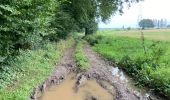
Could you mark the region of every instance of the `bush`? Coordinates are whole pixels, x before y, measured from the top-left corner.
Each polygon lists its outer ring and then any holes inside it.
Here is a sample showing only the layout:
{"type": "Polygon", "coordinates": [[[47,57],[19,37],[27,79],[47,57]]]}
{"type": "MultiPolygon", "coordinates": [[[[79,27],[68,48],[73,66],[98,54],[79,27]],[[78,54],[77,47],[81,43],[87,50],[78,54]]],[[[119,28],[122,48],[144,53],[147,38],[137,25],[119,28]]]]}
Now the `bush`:
{"type": "Polygon", "coordinates": [[[0,47],[1,51],[0,52],[0,56],[5,58],[9,56],[13,56],[18,54],[21,48],[22,49],[33,49],[38,47],[42,41],[42,36],[43,36],[54,33],[54,28],[51,28],[50,25],[54,18],[56,8],[58,4],[57,4],[56,0],[39,0],[41,1],[35,0],[9,0],[7,1],[0,1],[0,47]]]}
{"type": "Polygon", "coordinates": [[[85,36],[84,38],[87,42],[88,41],[89,44],[93,46],[94,45],[98,43],[102,38],[102,36],[98,35],[100,36],[96,35],[87,35],[89,36],[85,36]]]}

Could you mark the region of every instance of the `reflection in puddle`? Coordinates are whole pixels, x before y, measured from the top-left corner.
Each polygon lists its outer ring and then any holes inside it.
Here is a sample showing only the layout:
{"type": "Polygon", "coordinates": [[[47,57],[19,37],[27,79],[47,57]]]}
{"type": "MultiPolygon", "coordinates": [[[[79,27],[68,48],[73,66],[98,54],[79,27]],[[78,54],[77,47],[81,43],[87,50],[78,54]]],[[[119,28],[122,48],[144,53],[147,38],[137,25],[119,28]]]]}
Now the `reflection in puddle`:
{"type": "Polygon", "coordinates": [[[125,74],[122,70],[117,67],[113,67],[112,70],[111,68],[112,74],[114,78],[113,81],[116,82],[120,82],[125,84],[128,85],[129,88],[135,91],[133,92],[138,95],[143,95],[141,96],[152,98],[151,100],[163,100],[165,99],[158,97],[160,96],[157,96],[153,93],[149,89],[145,87],[139,88],[135,86],[135,81],[134,81],[125,74]]]}
{"type": "Polygon", "coordinates": [[[123,72],[120,72],[120,78],[122,81],[124,80],[128,81],[127,80],[124,75],[123,72]]]}
{"type": "Polygon", "coordinates": [[[112,74],[113,76],[118,75],[119,70],[118,67],[116,67],[114,68],[113,66],[112,70],[112,74]]]}
{"type": "Polygon", "coordinates": [[[113,98],[111,94],[106,91],[108,90],[106,90],[99,85],[96,81],[92,80],[85,81],[87,82],[79,88],[77,92],[75,92],[75,86],[76,80],[74,79],[74,75],[70,75],[64,82],[57,86],[52,86],[49,90],[44,93],[40,100],[113,100],[113,98]]]}
{"type": "Polygon", "coordinates": [[[127,78],[126,77],[123,72],[124,71],[119,70],[119,68],[117,67],[113,67],[112,69],[112,73],[113,77],[117,79],[118,77],[118,80],[113,80],[116,81],[128,82],[127,78]]]}

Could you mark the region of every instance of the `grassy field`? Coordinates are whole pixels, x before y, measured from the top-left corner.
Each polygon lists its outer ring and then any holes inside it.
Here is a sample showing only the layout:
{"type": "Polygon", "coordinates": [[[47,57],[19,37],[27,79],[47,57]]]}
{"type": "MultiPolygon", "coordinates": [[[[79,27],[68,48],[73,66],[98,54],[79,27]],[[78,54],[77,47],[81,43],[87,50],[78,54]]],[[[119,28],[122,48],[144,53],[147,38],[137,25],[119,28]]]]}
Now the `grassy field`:
{"type": "Polygon", "coordinates": [[[162,94],[170,98],[170,46],[170,30],[147,30],[143,31],[144,33],[144,37],[146,37],[146,39],[140,38],[141,37],[140,32],[136,30],[127,31],[123,31],[103,30],[105,31],[100,31],[96,34],[92,36],[86,37],[86,39],[92,46],[95,51],[99,53],[106,58],[116,63],[117,64],[136,80],[136,83],[140,85],[145,85],[156,91],[157,93],[162,94]],[[161,37],[158,36],[163,36],[161,37]]]}
{"type": "MultiPolygon", "coordinates": [[[[170,41],[170,29],[152,29],[148,30],[142,30],[143,34],[144,34],[145,38],[152,40],[159,40],[166,41],[170,41]]],[[[98,34],[105,35],[109,35],[120,36],[127,37],[140,38],[141,36],[141,31],[139,30],[104,30],[102,31],[98,31],[98,34]]]]}

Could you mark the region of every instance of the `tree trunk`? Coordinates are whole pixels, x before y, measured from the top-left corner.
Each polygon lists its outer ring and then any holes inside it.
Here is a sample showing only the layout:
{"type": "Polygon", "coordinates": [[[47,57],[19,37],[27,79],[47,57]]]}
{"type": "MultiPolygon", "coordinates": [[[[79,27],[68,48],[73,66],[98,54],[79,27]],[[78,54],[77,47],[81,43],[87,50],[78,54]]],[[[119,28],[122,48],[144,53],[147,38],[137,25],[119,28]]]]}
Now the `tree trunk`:
{"type": "Polygon", "coordinates": [[[89,29],[87,28],[85,28],[85,35],[86,37],[89,33],[89,29]]]}

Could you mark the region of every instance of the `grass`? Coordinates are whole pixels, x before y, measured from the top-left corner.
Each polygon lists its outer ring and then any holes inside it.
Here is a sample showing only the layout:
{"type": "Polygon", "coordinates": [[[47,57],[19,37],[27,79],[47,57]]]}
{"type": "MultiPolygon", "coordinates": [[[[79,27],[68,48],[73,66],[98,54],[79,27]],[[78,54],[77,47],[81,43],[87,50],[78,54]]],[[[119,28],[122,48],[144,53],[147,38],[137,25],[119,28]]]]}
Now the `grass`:
{"type": "MultiPolygon", "coordinates": [[[[136,83],[141,85],[145,85],[156,91],[157,93],[162,94],[170,98],[170,64],[169,59],[170,61],[170,42],[165,40],[163,41],[157,41],[149,39],[145,40],[140,39],[137,37],[133,38],[130,36],[126,36],[116,35],[120,33],[116,33],[117,31],[108,30],[106,31],[101,31],[97,33],[98,34],[92,36],[86,37],[86,39],[92,46],[95,51],[99,53],[106,58],[116,63],[117,64],[136,80],[136,83]],[[112,33],[109,32],[114,32],[112,33]]],[[[153,33],[144,33],[144,36],[150,34],[155,34],[153,33]]],[[[167,30],[167,33],[161,33],[164,34],[168,34],[169,37],[169,33],[167,30]]],[[[159,32],[154,35],[161,34],[159,32]]]]}
{"type": "MultiPolygon", "coordinates": [[[[154,40],[169,41],[170,41],[170,29],[152,29],[148,30],[142,30],[144,34],[146,39],[154,40]]],[[[112,35],[117,36],[130,37],[137,38],[141,38],[141,32],[138,30],[104,30],[102,31],[98,31],[98,34],[103,35],[112,35]]]]}
{"type": "Polygon", "coordinates": [[[1,77],[0,82],[1,80],[0,96],[0,100],[28,100],[32,91],[35,86],[37,86],[44,80],[48,77],[55,67],[55,65],[59,60],[63,51],[67,48],[71,46],[73,42],[73,39],[69,38],[71,39],[65,40],[61,40],[58,44],[54,43],[50,43],[45,45],[43,48],[36,50],[19,51],[22,53],[16,59],[10,62],[12,64],[7,68],[9,69],[3,70],[5,71],[0,74],[7,73],[1,77]],[[6,78],[2,78],[6,76],[7,80],[3,80],[6,78]],[[12,80],[14,81],[9,81],[12,80]]]}
{"type": "Polygon", "coordinates": [[[89,63],[88,59],[85,55],[83,49],[83,41],[82,40],[78,40],[77,43],[77,44],[74,57],[75,57],[76,62],[78,66],[78,68],[80,71],[84,71],[88,69],[89,67],[89,63]]]}

